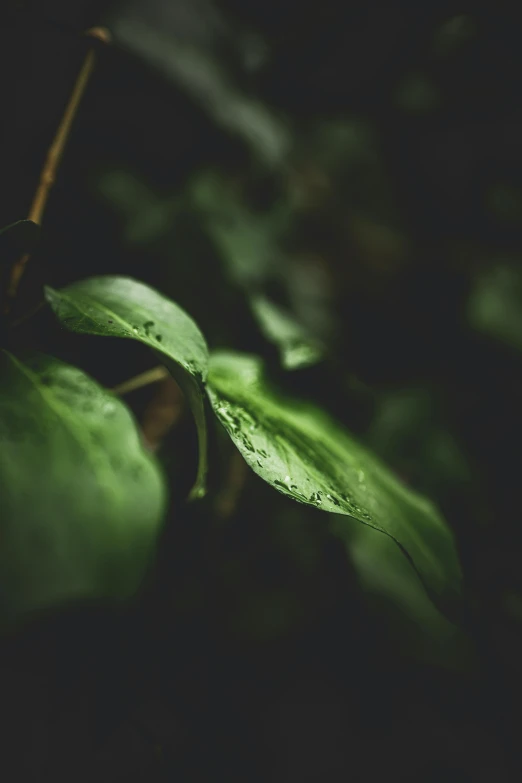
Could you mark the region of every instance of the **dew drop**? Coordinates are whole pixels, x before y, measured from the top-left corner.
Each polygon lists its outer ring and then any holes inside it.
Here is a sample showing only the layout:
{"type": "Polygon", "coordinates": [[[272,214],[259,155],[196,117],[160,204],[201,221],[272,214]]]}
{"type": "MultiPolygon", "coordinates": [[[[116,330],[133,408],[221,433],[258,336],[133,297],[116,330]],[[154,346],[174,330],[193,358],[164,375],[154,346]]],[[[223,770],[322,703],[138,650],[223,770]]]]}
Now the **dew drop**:
{"type": "Polygon", "coordinates": [[[322,505],[322,501],[320,492],[315,492],[317,493],[313,493],[309,499],[310,503],[316,506],[322,505]]]}

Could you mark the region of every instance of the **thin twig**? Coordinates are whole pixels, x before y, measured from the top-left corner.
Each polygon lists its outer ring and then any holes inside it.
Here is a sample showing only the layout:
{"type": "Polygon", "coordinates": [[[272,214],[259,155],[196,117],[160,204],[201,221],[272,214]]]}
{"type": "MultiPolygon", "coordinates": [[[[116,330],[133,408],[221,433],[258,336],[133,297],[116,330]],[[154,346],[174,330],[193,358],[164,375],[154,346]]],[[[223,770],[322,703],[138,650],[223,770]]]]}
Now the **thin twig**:
{"type": "MultiPolygon", "coordinates": [[[[49,149],[40,177],[39,183],[27,218],[40,225],[52,186],[56,178],[56,174],[63,155],[67,140],[76,114],[95,64],[96,57],[94,48],[90,48],[86,56],[53,141],[49,149]]],[[[31,254],[24,254],[13,266],[10,279],[5,309],[7,313],[16,296],[20,282],[31,254]]],[[[107,29],[96,27],[87,31],[86,35],[92,39],[106,43],[110,43],[110,34],[107,29]]]]}
{"type": "Polygon", "coordinates": [[[225,485],[215,501],[215,510],[219,518],[225,520],[231,518],[237,507],[249,475],[249,470],[247,464],[237,449],[233,453],[229,465],[228,475],[225,481],[225,485]]]}
{"type": "Polygon", "coordinates": [[[139,375],[125,381],[113,388],[112,392],[118,395],[124,395],[148,385],[164,379],[169,376],[168,370],[162,366],[158,366],[139,375]]]}

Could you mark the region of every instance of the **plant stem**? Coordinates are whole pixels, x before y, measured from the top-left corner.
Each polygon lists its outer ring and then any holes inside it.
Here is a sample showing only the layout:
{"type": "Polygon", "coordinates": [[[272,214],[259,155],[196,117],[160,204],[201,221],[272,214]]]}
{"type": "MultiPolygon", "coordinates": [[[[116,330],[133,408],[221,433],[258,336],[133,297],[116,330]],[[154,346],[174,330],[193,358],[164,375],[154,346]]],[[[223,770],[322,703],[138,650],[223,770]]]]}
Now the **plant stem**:
{"type": "MultiPolygon", "coordinates": [[[[95,64],[96,54],[93,47],[88,51],[73,89],[42,169],[38,186],[30,208],[28,218],[36,223],[41,224],[46,205],[61,161],[74,119],[95,64]]],[[[7,295],[6,312],[10,310],[11,305],[16,296],[20,282],[31,254],[25,254],[17,260],[12,269],[7,295]]],[[[87,31],[86,35],[92,39],[106,43],[110,42],[110,35],[108,29],[95,27],[87,31]]]]}
{"type": "Polygon", "coordinates": [[[112,392],[119,395],[124,395],[153,383],[164,379],[170,375],[170,374],[166,368],[162,366],[158,366],[139,375],[125,381],[112,389],[112,392]]]}

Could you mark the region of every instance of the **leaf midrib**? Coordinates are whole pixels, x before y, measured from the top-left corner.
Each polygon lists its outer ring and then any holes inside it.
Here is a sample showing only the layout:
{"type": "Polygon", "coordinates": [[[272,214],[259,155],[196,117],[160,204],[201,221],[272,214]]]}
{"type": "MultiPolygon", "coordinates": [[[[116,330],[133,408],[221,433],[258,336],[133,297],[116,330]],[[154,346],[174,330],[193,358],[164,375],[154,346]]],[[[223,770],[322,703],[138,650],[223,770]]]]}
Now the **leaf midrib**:
{"type": "MultiPolygon", "coordinates": [[[[406,517],[398,504],[398,499],[395,495],[396,490],[412,510],[418,508],[419,513],[426,514],[429,510],[436,516],[436,511],[429,502],[424,500],[394,477],[388,476],[377,460],[370,470],[371,480],[377,490],[381,484],[394,508],[394,517],[405,520],[408,537],[418,551],[436,570],[440,577],[443,572],[439,559],[432,551],[410,519],[410,513],[406,517]],[[393,479],[393,486],[389,485],[393,479]]],[[[401,550],[412,565],[424,584],[425,583],[409,551],[396,535],[375,522],[367,520],[344,508],[344,500],[335,492],[342,505],[327,513],[341,513],[389,537],[401,550]]],[[[271,393],[269,390],[263,400],[270,411],[254,403],[258,418],[263,424],[263,428],[269,435],[272,429],[277,435],[277,427],[271,427],[272,414],[281,413],[269,397],[271,393]]],[[[334,439],[328,436],[332,457],[335,455],[341,462],[346,460],[346,451],[353,447],[360,454],[364,454],[363,448],[342,431],[340,438],[347,438],[346,449],[334,439]]],[[[300,416],[288,407],[288,401],[280,399],[279,401],[287,423],[298,428],[303,426],[300,416]]],[[[241,394],[238,400],[218,390],[211,381],[210,388],[218,393],[220,398],[233,405],[239,404],[252,411],[252,403],[241,394]]],[[[324,440],[324,435],[316,426],[309,427],[306,421],[305,430],[310,440],[321,435],[324,440]]],[[[290,438],[288,445],[292,450],[295,459],[298,463],[300,456],[290,438]]],[[[316,467],[312,465],[311,469],[318,478],[319,483],[323,483],[316,467]]],[[[427,519],[427,523],[434,527],[435,520],[427,519]]],[[[261,381],[257,380],[258,387],[262,393],[261,381]]],[[[442,535],[446,534],[446,530],[440,530],[442,535]]],[[[337,481],[335,473],[332,478],[337,481]]]]}
{"type": "MultiPolygon", "coordinates": [[[[61,291],[50,288],[48,289],[52,291],[53,295],[64,299],[82,315],[83,319],[88,320],[98,328],[99,326],[95,319],[81,308],[80,304],[90,306],[102,313],[111,316],[121,327],[125,333],[124,337],[135,339],[147,345],[167,359],[176,363],[186,372],[190,375],[194,376],[193,370],[188,363],[167,351],[163,345],[154,341],[148,335],[135,332],[130,322],[125,320],[104,303],[85,292],[78,293],[73,297],[61,291]]],[[[150,317],[150,312],[137,303],[133,303],[133,308],[134,312],[139,311],[145,319],[150,317]]],[[[203,367],[200,371],[203,379],[205,376],[205,372],[203,367]]],[[[109,332],[106,336],[111,336],[109,332]]],[[[183,313],[188,318],[190,317],[183,313]]]]}

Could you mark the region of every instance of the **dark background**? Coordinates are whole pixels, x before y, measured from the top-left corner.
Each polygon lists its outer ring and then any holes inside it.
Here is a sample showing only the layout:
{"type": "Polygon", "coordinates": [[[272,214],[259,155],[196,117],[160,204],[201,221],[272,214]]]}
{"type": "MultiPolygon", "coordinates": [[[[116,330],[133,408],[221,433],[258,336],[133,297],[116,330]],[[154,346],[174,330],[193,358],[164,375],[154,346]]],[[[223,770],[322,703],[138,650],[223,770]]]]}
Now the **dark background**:
{"type": "MultiPolygon", "coordinates": [[[[261,352],[281,385],[324,406],[381,454],[403,479],[435,499],[455,531],[477,625],[463,634],[428,606],[394,551],[353,527],[340,538],[323,513],[295,506],[246,471],[216,431],[210,499],[188,510],[183,501],[195,464],[194,432],[187,416],[167,436],[162,451],[173,496],[160,555],[142,595],[125,611],[77,608],[42,620],[2,641],[0,663],[0,772],[4,781],[290,781],[464,781],[519,780],[522,548],[519,456],[522,330],[522,50],[518,17],[508,4],[341,2],[138,0],[117,3],[43,0],[5,5],[0,17],[2,119],[0,224],[26,217],[43,160],[87,48],[80,31],[105,22],[114,31],[114,46],[101,52],[46,211],[41,247],[33,256],[21,292],[26,308],[38,302],[42,281],[57,286],[90,274],[124,273],[154,285],[185,307],[199,323],[210,345],[261,352]],[[290,312],[326,349],[322,364],[285,374],[247,303],[252,292],[262,292],[290,312]]],[[[136,347],[62,340],[59,351],[111,386],[143,369],[147,360],[136,347]]],[[[150,399],[145,391],[128,398],[139,419],[150,399]]],[[[46,324],[39,339],[55,338],[46,324]]]]}

